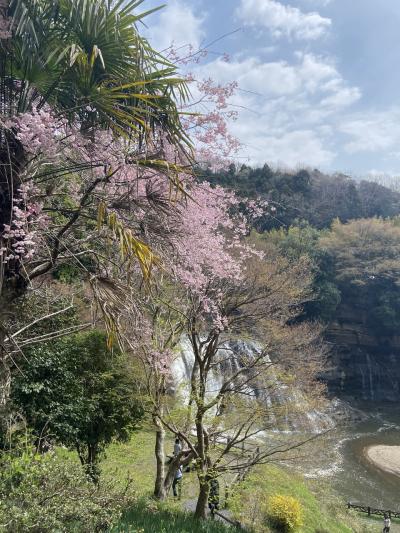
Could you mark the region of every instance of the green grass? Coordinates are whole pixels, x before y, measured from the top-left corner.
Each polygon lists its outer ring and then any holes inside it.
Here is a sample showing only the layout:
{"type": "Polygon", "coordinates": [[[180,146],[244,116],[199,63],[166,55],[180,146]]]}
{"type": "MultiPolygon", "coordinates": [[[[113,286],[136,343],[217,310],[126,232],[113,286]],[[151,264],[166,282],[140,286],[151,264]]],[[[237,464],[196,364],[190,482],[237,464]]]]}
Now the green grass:
{"type": "Polygon", "coordinates": [[[205,521],[198,521],[190,514],[175,509],[160,508],[151,503],[139,502],[138,506],[127,512],[118,526],[114,529],[112,533],[193,533],[225,533],[238,531],[232,528],[227,528],[223,524],[209,520],[205,521]]]}
{"type": "MultiPolygon", "coordinates": [[[[128,477],[132,480],[133,485],[137,493],[141,496],[150,495],[154,486],[155,465],[154,450],[154,433],[149,430],[143,430],[134,433],[129,441],[125,443],[115,443],[110,445],[107,449],[105,458],[101,464],[102,475],[107,479],[111,479],[117,482],[124,483],[128,477]]],[[[170,447],[168,443],[166,447],[168,452],[170,447]]]]}
{"type": "MultiPolygon", "coordinates": [[[[148,497],[153,494],[154,486],[154,479],[156,468],[154,452],[155,440],[154,432],[150,429],[145,429],[133,434],[129,442],[123,443],[115,443],[108,447],[105,459],[101,463],[102,474],[104,478],[119,483],[124,484],[129,477],[132,481],[132,484],[138,497],[148,497]]],[[[188,473],[184,472],[182,487],[182,501],[192,500],[197,497],[197,491],[198,483],[196,474],[194,472],[188,473]]],[[[166,454],[172,454],[174,441],[171,437],[166,439],[165,448],[166,454]]]]}
{"type": "MultiPolygon", "coordinates": [[[[140,502],[137,507],[129,510],[114,533],[162,533],[193,533],[201,532],[216,533],[231,531],[222,525],[210,523],[202,524],[186,513],[182,512],[182,508],[188,500],[196,500],[198,485],[196,473],[185,473],[183,481],[182,502],[178,503],[169,498],[167,504],[159,508],[149,498],[152,494],[154,486],[155,460],[154,455],[154,432],[149,428],[145,428],[133,434],[128,443],[115,443],[108,447],[105,458],[101,463],[102,476],[122,486],[129,477],[140,502]]],[[[309,482],[291,471],[274,465],[266,465],[258,468],[246,481],[233,497],[230,508],[237,519],[248,525],[253,525],[256,532],[270,531],[261,517],[269,494],[285,494],[295,497],[301,502],[304,512],[304,525],[297,533],[314,533],[321,531],[332,533],[343,533],[372,531],[365,520],[359,519],[354,511],[348,512],[343,502],[333,495],[327,486],[309,482]]],[[[166,438],[166,453],[171,455],[173,448],[173,438],[166,438]]],[[[70,459],[76,459],[76,454],[62,450],[62,454],[68,455],[70,459]]],[[[221,497],[225,493],[221,482],[221,497]]]]}
{"type": "Polygon", "coordinates": [[[319,531],[329,533],[348,533],[365,530],[353,511],[348,512],[342,502],[329,492],[326,487],[316,490],[300,476],[275,465],[267,465],[258,468],[246,481],[232,498],[232,510],[237,518],[249,526],[253,526],[257,532],[270,531],[265,520],[268,497],[277,494],[292,496],[300,501],[303,509],[303,525],[297,533],[315,533],[319,531]]]}
{"type": "MultiPolygon", "coordinates": [[[[129,441],[123,443],[115,442],[107,447],[105,455],[102,459],[100,465],[102,478],[114,482],[118,485],[125,486],[127,479],[131,479],[136,491],[139,496],[146,496],[151,494],[154,487],[155,463],[154,450],[155,438],[154,433],[149,427],[133,433],[129,441]]],[[[71,460],[75,462],[80,462],[75,451],[71,451],[59,446],[56,450],[58,456],[67,460],[71,460]]],[[[166,450],[168,454],[173,448],[173,438],[166,440],[166,450]]]]}
{"type": "MultiPolygon", "coordinates": [[[[114,528],[113,533],[224,533],[235,531],[234,529],[226,527],[222,524],[209,521],[202,523],[195,519],[192,514],[182,512],[181,505],[188,500],[195,500],[197,495],[197,478],[195,473],[185,473],[182,486],[182,502],[175,502],[171,497],[167,503],[160,506],[150,499],[154,488],[155,462],[154,452],[155,436],[150,427],[134,433],[129,441],[125,443],[114,443],[107,448],[106,455],[101,464],[102,478],[122,487],[126,484],[127,479],[131,479],[134,490],[138,497],[138,504],[127,511],[118,526],[114,528]]],[[[76,454],[60,447],[56,450],[58,455],[67,461],[79,462],[76,454]]],[[[171,453],[173,449],[173,437],[166,439],[166,454],[171,453]]]]}

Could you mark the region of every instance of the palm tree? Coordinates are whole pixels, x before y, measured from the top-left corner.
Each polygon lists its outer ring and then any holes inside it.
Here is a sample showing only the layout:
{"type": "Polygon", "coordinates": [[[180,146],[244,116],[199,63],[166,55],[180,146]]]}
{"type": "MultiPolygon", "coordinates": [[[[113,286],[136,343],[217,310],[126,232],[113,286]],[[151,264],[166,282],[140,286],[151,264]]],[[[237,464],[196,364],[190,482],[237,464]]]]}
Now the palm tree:
{"type": "MultiPolygon", "coordinates": [[[[94,143],[99,131],[104,130],[130,142],[129,162],[139,168],[156,170],[176,187],[181,188],[179,176],[184,169],[181,165],[165,161],[159,139],[165,139],[190,161],[190,142],[181,125],[177,104],[188,96],[187,85],[177,74],[175,66],[153,49],[138,31],[138,25],[151,11],[137,14],[142,0],[11,0],[0,0],[0,18],[8,17],[11,22],[12,35],[6,40],[0,31],[0,366],[5,357],[4,343],[7,338],[3,325],[11,303],[26,290],[31,280],[50,271],[60,259],[63,242],[86,219],[97,219],[100,226],[107,226],[119,243],[124,264],[130,263],[132,258],[139,262],[144,276],[148,277],[155,258],[150,242],[145,242],[109,209],[106,196],[97,193],[98,188],[107,182],[108,176],[83,180],[80,200],[67,210],[57,203],[51,206],[58,223],[46,233],[48,255],[29,264],[4,260],[3,247],[13,245],[3,239],[5,225],[10,225],[18,193],[29,158],[15,131],[5,124],[12,118],[33,110],[50,108],[56,116],[70,124],[79,125],[81,134],[94,143]]],[[[80,160],[79,164],[65,164],[36,169],[33,180],[48,174],[55,187],[72,179],[77,179],[93,167],[93,162],[80,160]]],[[[112,317],[106,316],[112,326],[112,317]]]]}
{"type": "MultiPolygon", "coordinates": [[[[117,135],[134,140],[133,145],[141,148],[131,153],[131,162],[142,167],[156,169],[162,172],[178,186],[179,165],[171,165],[147,146],[152,146],[161,129],[168,141],[186,153],[190,145],[181,125],[176,100],[187,98],[187,86],[176,74],[176,67],[155,51],[137,31],[137,24],[150,12],[135,14],[143,0],[124,1],[88,0],[11,0],[8,13],[14,23],[12,39],[2,41],[0,52],[0,112],[4,118],[48,105],[61,117],[80,126],[82,132],[90,138],[99,129],[110,129],[117,135]]],[[[0,201],[0,233],[3,224],[9,224],[12,206],[12,190],[18,190],[20,169],[24,166],[25,155],[19,142],[3,128],[0,133],[0,154],[2,166],[0,201]]],[[[33,271],[30,276],[42,274],[53,265],[47,264],[33,271]]],[[[66,175],[66,168],[52,169],[52,175],[66,175]]]]}
{"type": "Polygon", "coordinates": [[[175,66],[157,53],[137,31],[137,24],[153,10],[140,14],[134,12],[144,0],[118,1],[113,3],[106,0],[11,0],[9,14],[13,20],[14,33],[12,39],[3,45],[0,56],[4,65],[1,80],[11,93],[7,95],[8,102],[3,102],[3,113],[25,111],[35,104],[40,107],[48,103],[70,118],[77,119],[87,125],[87,105],[97,111],[90,114],[90,126],[114,127],[118,132],[131,134],[132,130],[143,132],[149,124],[161,124],[178,141],[187,140],[182,131],[176,106],[176,98],[184,98],[188,95],[186,85],[176,75],[175,66]],[[20,81],[19,86],[11,83],[16,80],[20,81]]]}

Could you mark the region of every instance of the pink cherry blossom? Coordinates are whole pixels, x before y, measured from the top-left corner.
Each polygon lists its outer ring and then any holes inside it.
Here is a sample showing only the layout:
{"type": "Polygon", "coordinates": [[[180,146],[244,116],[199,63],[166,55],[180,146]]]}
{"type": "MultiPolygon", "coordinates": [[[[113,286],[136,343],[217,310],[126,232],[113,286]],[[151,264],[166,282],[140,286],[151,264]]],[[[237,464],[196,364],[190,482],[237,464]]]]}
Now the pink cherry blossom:
{"type": "Polygon", "coordinates": [[[9,4],[9,0],[0,0],[0,40],[6,39],[10,38],[12,34],[11,27],[12,23],[12,19],[7,16],[7,11],[9,4]]]}

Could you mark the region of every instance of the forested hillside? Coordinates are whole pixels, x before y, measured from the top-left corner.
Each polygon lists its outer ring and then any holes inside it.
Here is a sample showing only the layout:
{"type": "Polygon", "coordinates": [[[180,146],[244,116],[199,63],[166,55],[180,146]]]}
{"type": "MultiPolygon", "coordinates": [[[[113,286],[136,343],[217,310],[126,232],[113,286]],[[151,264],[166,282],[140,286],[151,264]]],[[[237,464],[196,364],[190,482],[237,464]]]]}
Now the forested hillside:
{"type": "Polygon", "coordinates": [[[315,170],[284,171],[271,169],[267,164],[259,168],[254,168],[243,165],[239,167],[232,165],[227,169],[216,172],[199,170],[200,176],[211,183],[234,189],[240,196],[253,198],[260,197],[268,199],[276,210],[273,217],[267,216],[258,221],[256,226],[259,231],[266,231],[273,228],[287,227],[298,221],[307,221],[312,226],[318,229],[328,228],[336,217],[342,222],[361,218],[382,217],[393,217],[400,214],[400,193],[373,181],[365,180],[356,180],[341,174],[328,175],[315,170]]]}
{"type": "Polygon", "coordinates": [[[239,167],[230,166],[229,171],[203,174],[213,183],[235,189],[242,197],[261,198],[269,202],[264,214],[254,223],[253,240],[273,241],[291,261],[296,261],[305,256],[312,261],[314,297],[304,307],[303,318],[321,321],[325,324],[325,337],[331,346],[332,371],[324,374],[332,394],[374,400],[398,401],[400,386],[399,360],[400,294],[400,194],[382,185],[366,180],[357,181],[342,175],[326,175],[316,171],[303,170],[296,172],[273,171],[266,165],[261,168],[239,167]]]}

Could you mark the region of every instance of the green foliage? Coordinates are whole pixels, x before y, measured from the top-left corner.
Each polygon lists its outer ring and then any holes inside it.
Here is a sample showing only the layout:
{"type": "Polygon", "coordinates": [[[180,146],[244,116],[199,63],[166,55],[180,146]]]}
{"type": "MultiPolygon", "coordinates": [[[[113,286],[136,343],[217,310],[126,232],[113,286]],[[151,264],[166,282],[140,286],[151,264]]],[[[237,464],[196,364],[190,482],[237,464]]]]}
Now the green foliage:
{"type": "Polygon", "coordinates": [[[304,221],[287,229],[273,230],[256,238],[275,244],[290,261],[296,261],[305,256],[310,259],[313,276],[313,300],[304,304],[304,316],[309,319],[316,319],[328,322],[338,317],[340,313],[339,306],[353,309],[364,323],[377,334],[394,334],[400,327],[400,229],[397,219],[387,220],[374,218],[355,220],[344,224],[337,219],[333,224],[331,230],[317,230],[304,221]]]}
{"type": "Polygon", "coordinates": [[[330,232],[323,235],[320,240],[320,247],[328,253],[333,260],[335,281],[341,292],[344,304],[361,309],[361,318],[377,334],[392,334],[399,330],[400,324],[400,228],[395,221],[374,218],[355,220],[343,225],[340,221],[335,221],[330,232]]]}
{"type": "Polygon", "coordinates": [[[256,229],[261,232],[268,231],[274,228],[287,227],[296,224],[298,220],[306,220],[313,226],[320,229],[329,227],[334,219],[338,218],[343,222],[362,217],[392,217],[400,214],[400,194],[374,182],[364,181],[358,182],[344,175],[335,175],[331,176],[323,174],[317,170],[302,170],[295,172],[291,172],[280,170],[273,170],[267,165],[257,168],[252,168],[245,165],[238,167],[232,164],[228,170],[220,170],[215,173],[208,169],[199,171],[200,175],[212,183],[236,190],[239,195],[246,197],[261,197],[269,200],[276,210],[272,215],[267,209],[264,216],[256,222],[256,229]]]}
{"type": "Polygon", "coordinates": [[[283,254],[292,262],[297,263],[300,259],[305,257],[309,259],[313,278],[313,296],[312,300],[304,304],[304,315],[309,319],[315,319],[324,321],[328,321],[332,318],[341,299],[341,295],[334,278],[334,263],[333,259],[328,252],[319,246],[319,240],[324,233],[312,227],[306,222],[302,222],[295,226],[292,226],[287,229],[282,228],[262,234],[258,238],[276,245],[283,254]]]}
{"type": "Polygon", "coordinates": [[[77,265],[71,264],[60,264],[53,272],[53,277],[58,280],[64,283],[70,284],[79,279],[81,273],[81,269],[77,265]]]}
{"type": "Polygon", "coordinates": [[[358,521],[343,505],[342,500],[332,493],[331,488],[325,485],[320,486],[309,480],[304,480],[300,475],[281,467],[270,464],[256,467],[238,488],[229,500],[229,507],[237,518],[250,530],[259,533],[269,533],[274,530],[265,521],[266,506],[259,502],[268,502],[269,498],[278,493],[285,496],[290,496],[300,502],[303,512],[303,525],[300,529],[301,533],[314,533],[318,529],[325,529],[331,533],[348,533],[365,531],[358,521]]]}
{"type": "Polygon", "coordinates": [[[400,280],[400,228],[390,220],[374,218],[357,220],[344,224],[337,220],[333,223],[331,232],[326,234],[320,244],[335,258],[337,279],[356,285],[366,285],[378,279],[383,281],[389,277],[395,281],[400,280]]]}
{"type": "Polygon", "coordinates": [[[11,317],[8,326],[11,330],[16,330],[24,328],[29,325],[17,338],[19,344],[23,345],[26,340],[33,339],[77,325],[77,313],[78,305],[71,305],[71,295],[66,296],[60,291],[60,287],[48,287],[45,296],[34,292],[26,294],[17,300],[15,305],[11,310],[11,317]],[[44,320],[35,321],[39,318],[47,316],[44,320]]]}
{"type": "Polygon", "coordinates": [[[148,13],[137,13],[142,0],[111,2],[104,0],[65,0],[54,5],[54,0],[11,0],[10,11],[15,20],[15,29],[11,45],[0,52],[6,77],[13,76],[22,81],[21,88],[16,87],[12,96],[18,105],[18,111],[25,111],[32,103],[31,89],[42,98],[42,103],[47,102],[56,107],[72,120],[76,118],[84,130],[93,127],[110,127],[119,133],[128,134],[146,130],[150,124],[161,124],[174,140],[183,141],[186,137],[182,130],[174,96],[186,97],[187,91],[185,83],[176,76],[176,67],[155,51],[137,31],[137,26],[148,13]],[[86,109],[89,104],[92,109],[90,113],[86,109]]]}
{"type": "Polygon", "coordinates": [[[96,269],[93,258],[89,255],[84,255],[79,258],[79,262],[69,262],[58,264],[52,272],[53,277],[63,283],[70,284],[75,282],[82,278],[82,266],[85,271],[86,275],[89,271],[89,273],[95,272],[96,269]]]}
{"type": "Polygon", "coordinates": [[[268,499],[267,512],[267,518],[278,531],[287,532],[291,532],[296,530],[303,524],[303,510],[299,501],[291,496],[285,495],[277,494],[272,496],[268,499]]]}
{"type": "Polygon", "coordinates": [[[0,454],[0,529],[5,533],[53,533],[57,532],[80,533],[90,533],[106,531],[117,522],[123,511],[133,500],[133,495],[130,490],[116,490],[112,484],[101,484],[96,486],[87,478],[79,464],[62,459],[51,452],[41,456],[26,446],[26,449],[0,454]]]}
{"type": "Polygon", "coordinates": [[[78,451],[82,463],[88,465],[94,475],[99,456],[106,446],[114,439],[127,440],[131,432],[142,417],[142,409],[135,397],[136,383],[130,370],[125,356],[116,350],[112,353],[107,349],[105,333],[96,331],[70,336],[54,342],[37,345],[27,350],[26,357],[21,363],[20,371],[15,372],[11,394],[13,402],[23,413],[30,427],[34,430],[36,437],[42,441],[52,439],[78,451]]]}

